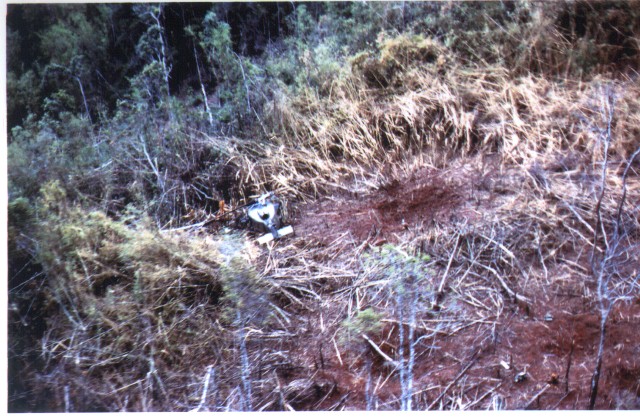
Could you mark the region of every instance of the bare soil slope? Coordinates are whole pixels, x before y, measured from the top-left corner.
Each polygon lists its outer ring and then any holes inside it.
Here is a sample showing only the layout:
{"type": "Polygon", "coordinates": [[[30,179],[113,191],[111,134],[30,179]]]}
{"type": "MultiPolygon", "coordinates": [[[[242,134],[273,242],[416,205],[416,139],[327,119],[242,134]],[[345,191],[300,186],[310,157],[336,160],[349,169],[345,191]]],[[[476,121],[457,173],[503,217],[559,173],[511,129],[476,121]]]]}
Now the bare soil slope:
{"type": "Polygon", "coordinates": [[[344,193],[315,202],[300,209],[298,234],[314,238],[326,243],[336,239],[345,233],[351,234],[356,240],[363,241],[367,239],[376,240],[393,240],[394,235],[407,229],[410,225],[429,224],[438,221],[445,221],[454,214],[464,201],[455,185],[443,178],[444,174],[436,170],[425,168],[406,179],[395,180],[365,194],[351,193],[344,193]]]}
{"type": "MultiPolygon", "coordinates": [[[[517,223],[500,229],[499,225],[530,216],[537,204],[545,201],[548,211],[557,211],[552,194],[542,194],[538,200],[524,198],[536,186],[531,175],[516,167],[486,166],[479,157],[456,161],[446,169],[420,167],[413,174],[370,189],[368,193],[340,191],[320,200],[295,208],[292,223],[297,234],[272,248],[274,260],[288,253],[287,262],[273,268],[274,277],[295,278],[296,265],[316,272],[324,279],[317,284],[318,305],[295,308],[301,325],[295,328],[306,332],[291,342],[291,356],[308,368],[294,368],[280,376],[286,401],[295,409],[323,410],[367,408],[395,409],[400,390],[394,367],[364,339],[346,346],[341,339],[344,319],[367,306],[367,275],[344,279],[358,256],[384,243],[413,247],[433,257],[433,286],[444,283],[440,309],[419,320],[419,334],[435,333],[417,353],[414,392],[417,408],[464,409],[586,409],[599,337],[600,319],[594,306],[594,283],[581,250],[543,242],[546,226],[536,225],[540,241],[535,245],[528,243],[530,231],[522,230],[520,241],[517,223]],[[473,272],[487,247],[514,270],[484,269],[484,276],[473,272]],[[302,247],[314,258],[297,257],[289,251],[302,247]],[[550,257],[544,246],[552,247],[561,254],[550,257]],[[457,240],[442,243],[445,231],[457,240]],[[484,237],[490,239],[480,246],[472,243],[484,237]]],[[[640,370],[637,331],[640,324],[640,298],[616,307],[610,319],[597,409],[639,408],[640,370]]],[[[391,319],[383,319],[384,329],[372,339],[382,353],[396,357],[398,324],[391,319]]],[[[561,182],[566,173],[555,174],[550,171],[545,173],[551,182],[561,182]]]]}

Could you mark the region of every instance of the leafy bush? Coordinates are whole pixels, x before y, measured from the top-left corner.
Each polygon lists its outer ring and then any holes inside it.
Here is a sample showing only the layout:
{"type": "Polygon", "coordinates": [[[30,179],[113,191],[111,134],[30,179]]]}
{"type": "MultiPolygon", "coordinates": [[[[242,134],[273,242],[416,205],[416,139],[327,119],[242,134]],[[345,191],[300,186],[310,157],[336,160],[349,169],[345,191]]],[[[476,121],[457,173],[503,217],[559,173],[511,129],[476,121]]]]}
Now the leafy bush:
{"type": "MultiPolygon", "coordinates": [[[[408,295],[411,301],[419,301],[423,304],[427,303],[433,291],[431,285],[431,272],[427,264],[431,260],[429,255],[421,254],[413,256],[408,254],[403,250],[393,245],[386,244],[378,249],[364,254],[363,259],[364,266],[371,274],[372,279],[378,279],[380,287],[387,288],[390,297],[399,296],[403,297],[408,295]]],[[[421,309],[413,305],[396,307],[400,310],[413,309],[421,309]]]]}
{"type": "Polygon", "coordinates": [[[13,128],[7,145],[9,184],[9,192],[12,197],[24,196],[32,199],[36,198],[41,186],[48,181],[55,180],[62,182],[71,192],[89,193],[94,196],[99,196],[105,185],[102,178],[93,170],[103,162],[104,144],[97,144],[92,141],[95,137],[87,119],[61,109],[60,99],[65,95],[61,94],[47,102],[48,113],[41,121],[28,118],[23,125],[13,128]]]}

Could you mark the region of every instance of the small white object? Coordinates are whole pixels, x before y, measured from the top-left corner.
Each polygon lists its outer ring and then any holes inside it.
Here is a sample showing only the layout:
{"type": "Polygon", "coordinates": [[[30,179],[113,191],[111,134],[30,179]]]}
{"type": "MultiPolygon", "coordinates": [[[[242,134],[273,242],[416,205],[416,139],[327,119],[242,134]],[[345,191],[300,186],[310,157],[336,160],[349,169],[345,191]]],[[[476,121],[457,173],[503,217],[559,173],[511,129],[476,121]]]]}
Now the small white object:
{"type": "Polygon", "coordinates": [[[500,365],[506,370],[510,370],[510,366],[506,361],[502,360],[501,362],[500,360],[500,365]]]}
{"type": "Polygon", "coordinates": [[[527,375],[526,370],[524,371],[519,373],[515,376],[514,381],[515,383],[519,383],[524,381],[527,377],[527,375]]]}
{"type": "MultiPolygon", "coordinates": [[[[273,234],[271,233],[267,233],[257,239],[258,243],[263,244],[267,243],[273,240],[274,240],[273,234]]],[[[293,233],[293,229],[292,226],[286,226],[278,230],[278,232],[279,236],[284,236],[293,233]]]]}

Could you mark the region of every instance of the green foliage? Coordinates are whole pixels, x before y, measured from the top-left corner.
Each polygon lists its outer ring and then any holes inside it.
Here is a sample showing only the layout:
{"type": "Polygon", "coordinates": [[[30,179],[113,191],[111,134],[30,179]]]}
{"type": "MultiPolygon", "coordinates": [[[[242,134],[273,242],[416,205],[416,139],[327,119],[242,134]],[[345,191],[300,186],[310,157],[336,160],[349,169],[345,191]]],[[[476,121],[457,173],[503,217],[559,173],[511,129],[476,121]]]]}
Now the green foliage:
{"type": "Polygon", "coordinates": [[[31,222],[33,217],[33,210],[30,204],[28,198],[20,197],[9,202],[8,207],[8,221],[9,225],[15,227],[20,228],[25,226],[31,222]]]}
{"type": "Polygon", "coordinates": [[[214,11],[209,11],[206,15],[202,23],[202,29],[198,34],[200,47],[204,50],[211,70],[218,81],[223,82],[230,79],[237,78],[237,66],[233,51],[230,32],[230,27],[228,23],[220,21],[214,11]]]}
{"type": "Polygon", "coordinates": [[[40,102],[40,91],[35,73],[32,69],[21,73],[11,71],[7,71],[7,97],[12,99],[7,101],[7,106],[8,120],[13,123],[17,123],[21,115],[30,114],[39,110],[40,102]]]}
{"type": "Polygon", "coordinates": [[[93,8],[93,13],[87,13],[87,9],[82,5],[65,5],[66,13],[52,25],[45,28],[38,34],[41,40],[40,47],[43,57],[48,63],[68,66],[75,58],[80,56],[87,60],[103,59],[107,46],[107,33],[106,18],[109,10],[103,5],[98,5],[93,8]]]}
{"type": "Polygon", "coordinates": [[[157,61],[151,61],[144,66],[141,71],[130,79],[131,90],[129,96],[132,109],[126,112],[134,111],[136,115],[143,114],[147,112],[153,112],[157,114],[156,110],[161,112],[167,109],[168,103],[168,87],[164,79],[165,73],[161,63],[157,61]]]}
{"type": "Polygon", "coordinates": [[[335,38],[338,45],[343,45],[348,48],[347,54],[354,54],[365,51],[371,51],[375,49],[377,36],[382,31],[386,31],[395,35],[410,29],[411,20],[406,18],[411,14],[410,9],[423,13],[430,8],[423,5],[413,5],[409,2],[354,2],[340,3],[328,3],[327,13],[322,21],[325,26],[324,30],[335,38]]]}
{"type": "Polygon", "coordinates": [[[47,215],[58,216],[62,215],[63,211],[65,211],[67,206],[67,193],[61,184],[59,180],[53,180],[44,184],[40,190],[39,215],[42,217],[47,217],[47,215]]]}
{"type": "Polygon", "coordinates": [[[135,48],[137,57],[144,63],[143,69],[131,80],[133,100],[145,100],[151,103],[162,103],[167,100],[170,93],[169,88],[169,81],[171,69],[171,57],[166,45],[164,29],[161,22],[164,5],[138,4],[134,6],[134,11],[142,22],[146,25],[146,29],[139,38],[135,48]]]}
{"type": "Polygon", "coordinates": [[[30,234],[34,225],[35,212],[31,204],[27,198],[21,197],[9,201],[8,205],[7,220],[7,236],[9,249],[9,259],[27,256],[29,252],[28,245],[23,243],[23,239],[22,235],[26,234],[30,234]]]}
{"type": "Polygon", "coordinates": [[[381,32],[378,36],[377,42],[379,51],[378,57],[372,56],[372,54],[363,52],[355,55],[350,61],[354,72],[362,77],[371,87],[402,86],[406,84],[407,72],[412,69],[419,68],[437,73],[443,71],[447,61],[445,57],[450,56],[445,47],[432,39],[419,34],[402,34],[395,37],[389,37],[385,32],[381,32]]]}
{"type": "Polygon", "coordinates": [[[219,19],[215,11],[209,11],[206,15],[198,32],[193,29],[189,31],[197,37],[200,48],[204,51],[209,70],[213,74],[220,106],[213,110],[217,120],[221,123],[235,130],[245,126],[248,121],[253,119],[255,108],[261,100],[258,94],[260,89],[256,89],[256,84],[262,73],[262,69],[246,58],[238,55],[233,49],[230,25],[219,19]]]}
{"type": "Polygon", "coordinates": [[[347,340],[360,340],[362,334],[373,335],[379,333],[382,329],[382,322],[381,324],[382,315],[374,310],[374,309],[370,307],[360,311],[353,317],[346,319],[341,323],[347,340]]]}
{"type": "MultiPolygon", "coordinates": [[[[110,410],[121,401],[118,395],[96,397],[97,393],[106,394],[114,381],[130,382],[149,379],[149,362],[157,363],[158,371],[151,370],[151,382],[164,381],[167,391],[175,395],[154,402],[157,410],[168,410],[169,405],[200,366],[192,361],[218,355],[221,362],[230,355],[226,351],[226,332],[220,324],[226,322],[224,312],[242,307],[246,314],[253,309],[253,302],[247,299],[256,292],[253,288],[244,290],[237,283],[252,283],[253,273],[232,263],[223,273],[220,268],[225,259],[220,251],[221,244],[207,237],[193,237],[187,234],[159,232],[150,220],[142,217],[133,210],[125,220],[114,220],[101,211],[87,211],[66,201],[65,194],[59,183],[52,182],[43,187],[37,236],[38,257],[43,266],[47,279],[38,292],[48,310],[48,331],[40,355],[48,360],[42,376],[33,377],[33,382],[48,388],[67,385],[77,390],[84,389],[82,398],[73,397],[74,406],[80,410],[95,408],[110,410]],[[235,285],[223,286],[223,280],[235,285]],[[237,294],[225,296],[231,289],[237,294]]],[[[131,389],[131,409],[141,410],[139,389],[131,389]]],[[[23,213],[24,202],[15,202],[16,213],[23,213]]]]}
{"type": "Polygon", "coordinates": [[[51,180],[63,182],[66,188],[74,193],[79,192],[98,196],[105,186],[106,179],[92,170],[104,163],[106,143],[94,144],[95,138],[88,120],[66,110],[65,104],[68,97],[64,92],[59,92],[44,103],[48,113],[38,122],[34,117],[26,119],[23,125],[14,127],[10,134],[7,148],[9,181],[9,192],[12,197],[22,196],[33,199],[37,197],[41,185],[51,180]]]}
{"type": "MultiPolygon", "coordinates": [[[[97,64],[104,62],[108,47],[108,41],[106,21],[108,10],[103,4],[88,8],[82,5],[68,5],[63,7],[66,13],[50,26],[46,26],[38,32],[41,65],[37,69],[42,80],[40,86],[35,90],[42,90],[42,95],[58,102],[62,100],[64,109],[72,113],[81,113],[90,118],[89,112],[97,109],[101,99],[95,96],[96,91],[94,87],[98,76],[94,69],[97,64]],[[59,98],[60,94],[67,95],[63,98],[59,98]]],[[[48,112],[46,98],[42,111],[48,112]]],[[[36,112],[41,111],[31,106],[31,111],[36,112]]]]}
{"type": "MultiPolygon", "coordinates": [[[[100,212],[93,211],[86,213],[81,209],[68,203],[66,191],[59,181],[51,181],[43,185],[40,193],[41,197],[37,205],[38,209],[39,227],[36,234],[36,238],[39,244],[38,258],[48,275],[54,280],[55,287],[64,287],[68,280],[74,280],[90,274],[94,271],[98,272],[105,266],[110,266],[115,270],[120,264],[116,258],[117,253],[113,250],[116,245],[123,242],[127,237],[127,229],[121,224],[110,219],[100,212]]],[[[87,284],[89,288],[85,290],[88,294],[92,289],[94,281],[89,280],[87,284]]],[[[79,291],[81,295],[85,293],[79,291]]]]}
{"type": "Polygon", "coordinates": [[[407,281],[417,284],[420,283],[426,283],[432,277],[429,269],[426,265],[431,259],[429,255],[424,254],[410,255],[403,250],[391,244],[386,244],[375,250],[368,252],[363,255],[363,261],[365,268],[370,269],[374,272],[374,277],[381,277],[398,283],[402,288],[407,281]]]}
{"type": "MultiPolygon", "coordinates": [[[[136,287],[157,290],[180,281],[185,288],[198,284],[209,277],[213,288],[217,288],[219,254],[212,242],[205,240],[186,240],[180,236],[160,235],[148,217],[136,215],[137,211],[131,209],[134,218],[125,216],[122,220],[115,220],[98,210],[87,211],[68,202],[65,191],[59,182],[55,181],[43,185],[38,206],[39,228],[37,234],[40,261],[53,282],[65,286],[70,286],[69,280],[73,283],[72,289],[78,293],[78,298],[84,298],[102,290],[114,279],[125,290],[131,290],[135,280],[141,281],[136,287]]],[[[152,303],[154,296],[148,295],[145,303],[152,303]]]]}
{"type": "Polygon", "coordinates": [[[294,12],[287,17],[287,24],[292,29],[295,34],[295,38],[298,46],[311,43],[311,38],[316,27],[317,21],[308,10],[307,4],[301,4],[295,8],[294,12]]]}
{"type": "Polygon", "coordinates": [[[271,44],[263,56],[265,73],[269,77],[266,81],[271,83],[265,88],[268,92],[279,91],[292,96],[325,96],[330,95],[335,83],[344,79],[348,73],[344,58],[348,50],[348,44],[340,44],[337,35],[331,32],[331,18],[327,15],[318,16],[311,12],[306,4],[299,4],[286,20],[287,24],[292,34],[281,41],[271,44]]]}

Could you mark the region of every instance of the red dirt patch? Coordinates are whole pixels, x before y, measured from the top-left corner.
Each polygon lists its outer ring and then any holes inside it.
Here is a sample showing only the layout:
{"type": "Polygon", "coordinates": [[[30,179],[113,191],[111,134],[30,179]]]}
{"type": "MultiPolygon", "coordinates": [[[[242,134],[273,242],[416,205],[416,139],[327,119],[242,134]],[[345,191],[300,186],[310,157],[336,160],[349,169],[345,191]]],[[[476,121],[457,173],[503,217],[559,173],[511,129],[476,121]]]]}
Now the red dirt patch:
{"type": "MultiPolygon", "coordinates": [[[[452,334],[437,335],[432,349],[422,348],[415,361],[415,401],[418,406],[436,408],[456,408],[455,390],[472,394],[478,402],[459,406],[469,409],[505,408],[512,409],[586,409],[599,336],[600,318],[593,302],[593,292],[589,277],[565,275],[558,263],[545,281],[532,280],[523,291],[529,303],[517,303],[505,295],[503,309],[498,316],[484,315],[483,320],[452,334]],[[515,376],[524,370],[527,378],[516,383],[515,376]]],[[[343,192],[294,209],[295,216],[292,221],[297,237],[308,244],[340,248],[347,242],[356,247],[366,241],[373,245],[401,241],[405,228],[428,231],[433,224],[453,224],[458,217],[467,217],[473,223],[480,223],[500,205],[502,197],[513,200],[525,179],[517,169],[483,176],[468,165],[454,170],[421,169],[407,179],[396,180],[365,194],[343,192]],[[482,181],[492,183],[486,187],[477,186],[482,181]]],[[[338,347],[333,343],[347,312],[340,299],[323,306],[313,313],[299,312],[300,322],[330,325],[321,333],[311,325],[291,349],[295,357],[306,360],[309,370],[299,370],[283,382],[313,376],[314,387],[322,390],[296,404],[295,408],[309,410],[362,409],[366,407],[366,377],[370,373],[376,386],[381,410],[399,408],[388,400],[396,400],[400,391],[395,371],[364,343],[361,349],[338,347]],[[373,368],[367,373],[367,358],[373,368]]],[[[596,409],[640,408],[640,348],[636,334],[640,319],[640,299],[626,304],[617,305],[609,320],[605,354],[596,409]]],[[[397,337],[387,330],[372,339],[393,358],[397,337]]],[[[467,308],[459,313],[473,314],[478,309],[466,305],[461,295],[449,295],[450,302],[467,308]]],[[[492,306],[488,295],[474,295],[479,305],[492,306]]],[[[441,277],[445,266],[436,267],[435,278],[441,277]]],[[[540,278],[545,276],[534,272],[531,277],[540,278]]],[[[344,258],[354,257],[351,252],[345,252],[344,258]]],[[[490,282],[490,278],[473,279],[490,282]]]]}
{"type": "Polygon", "coordinates": [[[296,212],[303,215],[295,220],[297,235],[314,240],[325,245],[347,233],[360,242],[368,239],[380,242],[388,240],[393,241],[393,233],[397,233],[406,228],[427,225],[434,222],[447,220],[455,209],[464,202],[457,190],[457,185],[443,178],[441,173],[433,169],[422,169],[408,179],[401,181],[395,180],[377,190],[362,196],[354,193],[350,195],[345,193],[298,208],[296,212]]]}

